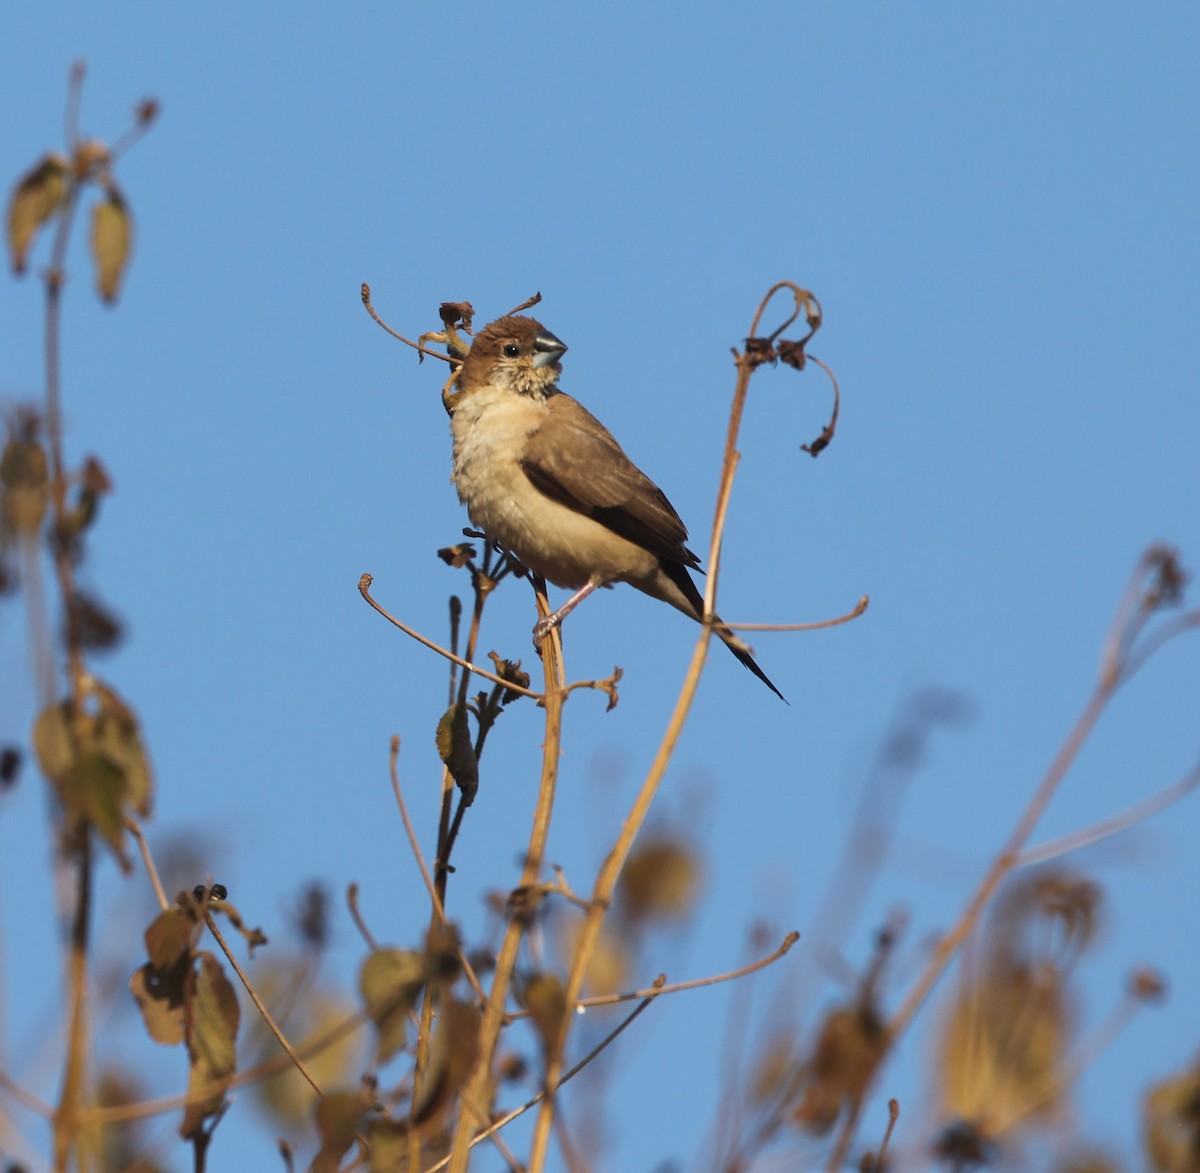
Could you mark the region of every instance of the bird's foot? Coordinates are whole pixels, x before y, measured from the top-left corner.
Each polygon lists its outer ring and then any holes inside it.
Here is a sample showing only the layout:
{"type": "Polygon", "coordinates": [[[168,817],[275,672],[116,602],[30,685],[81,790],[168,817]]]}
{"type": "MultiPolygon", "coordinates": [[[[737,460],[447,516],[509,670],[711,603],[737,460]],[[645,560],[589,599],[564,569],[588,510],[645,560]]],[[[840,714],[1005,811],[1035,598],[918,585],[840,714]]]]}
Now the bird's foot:
{"type": "Polygon", "coordinates": [[[534,648],[540,654],[542,644],[545,637],[550,631],[560,626],[562,621],[562,616],[557,613],[539,619],[532,630],[534,648]]]}

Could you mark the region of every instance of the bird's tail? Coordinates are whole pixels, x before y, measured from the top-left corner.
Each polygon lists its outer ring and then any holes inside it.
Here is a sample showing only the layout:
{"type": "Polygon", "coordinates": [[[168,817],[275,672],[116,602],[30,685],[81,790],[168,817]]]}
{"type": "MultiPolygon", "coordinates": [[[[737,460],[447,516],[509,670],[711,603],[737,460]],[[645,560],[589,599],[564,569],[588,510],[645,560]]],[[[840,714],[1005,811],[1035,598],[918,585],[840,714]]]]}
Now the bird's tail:
{"type": "MultiPolygon", "coordinates": [[[[698,621],[703,621],[703,598],[685,566],[678,562],[660,559],[661,568],[667,577],[681,591],[687,606],[682,606],[677,597],[665,593],[662,597],[698,621]]],[[[714,634],[726,645],[739,661],[764,683],[787,705],[787,700],[757,663],[748,645],[720,621],[719,617],[714,616],[714,634]]]]}
{"type": "Polygon", "coordinates": [[[740,662],[764,683],[787,705],[787,700],[756,662],[749,647],[728,628],[721,624],[719,617],[715,617],[714,633],[727,646],[740,662]]]}

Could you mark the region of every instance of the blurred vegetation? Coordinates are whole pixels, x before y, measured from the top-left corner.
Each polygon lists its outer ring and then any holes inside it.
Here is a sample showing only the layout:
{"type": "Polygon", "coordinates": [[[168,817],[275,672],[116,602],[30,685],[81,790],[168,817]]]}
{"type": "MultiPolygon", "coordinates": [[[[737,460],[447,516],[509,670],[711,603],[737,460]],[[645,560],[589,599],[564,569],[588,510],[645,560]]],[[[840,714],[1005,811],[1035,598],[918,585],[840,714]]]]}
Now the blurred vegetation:
{"type": "MultiPolygon", "coordinates": [[[[719,1104],[696,1106],[695,1131],[709,1135],[707,1168],[1024,1168],[1031,1160],[1064,1173],[1121,1169],[1119,1160],[1090,1148],[1071,1102],[1075,1081],[1139,1007],[1166,996],[1162,978],[1140,968],[1106,1014],[1084,1023],[1076,989],[1104,912],[1102,890],[1065,861],[1073,849],[1129,826],[1196,787],[1196,771],[1132,809],[1035,851],[1027,845],[1041,813],[1111,698],[1165,642],[1199,623],[1181,604],[1186,580],[1174,552],[1156,546],[1137,565],[1115,615],[1092,698],[956,922],[901,980],[895,962],[913,912],[877,927],[873,952],[824,999],[798,994],[782,960],[797,936],[754,932],[745,964],[689,983],[636,985],[662,939],[685,931],[704,894],[705,847],[688,827],[649,813],[704,662],[704,634],[661,747],[646,746],[647,778],[588,892],[545,863],[566,691],[590,687],[616,705],[620,675],[568,685],[556,632],[543,645],[542,681],[493,652],[490,669],[476,660],[488,598],[526,571],[479,535],[438,552],[463,574],[465,600],[451,602],[449,704],[434,733],[444,765],[435,859],[423,860],[391,755],[391,776],[400,815],[425,881],[428,927],[421,940],[387,945],[363,919],[352,887],[346,905],[362,939],[358,989],[343,989],[324,975],[334,912],[322,886],[300,886],[292,918],[272,941],[241,914],[186,842],[147,841],[155,781],[136,705],[99,674],[96,664],[119,645],[123,626],[107,605],[77,582],[113,482],[99,457],[65,458],[59,336],[69,243],[84,209],[90,209],[89,247],[99,298],[115,304],[130,267],[134,222],[115,167],[158,118],[156,102],[144,101],[112,147],[78,132],[84,70],[71,71],[66,148],[40,157],[10,189],[6,236],[13,273],[38,272],[47,305],[45,397],[7,408],[0,466],[0,590],[23,600],[39,714],[24,743],[0,745],[0,792],[45,781],[56,848],[54,883],[65,944],[63,1000],[54,1013],[52,1079],[0,1066],[0,1150],[16,1168],[150,1173],[186,1161],[202,1171],[237,1087],[254,1089],[233,1108],[281,1140],[281,1168],[401,1170],[465,1169],[473,1143],[485,1144],[489,1167],[589,1169],[601,1165],[607,1114],[655,1112],[655,1104],[629,1103],[613,1041],[657,998],[715,982],[738,982],[723,1050],[731,1059],[719,1104]],[[545,709],[544,762],[533,833],[519,877],[496,877],[491,929],[470,943],[443,911],[459,832],[492,765],[489,735],[514,703],[545,709]],[[883,1104],[880,1073],[935,988],[941,998],[925,1061],[934,1098],[921,1110],[919,1088],[883,1104]],[[186,1059],[167,1082],[110,1060],[104,1032],[126,1030],[135,1006],[148,1038],[186,1059]],[[118,929],[96,938],[95,872],[106,855],[156,904],[152,918],[104,909],[118,929]],[[511,1151],[506,1124],[529,1112],[528,1154],[511,1151]],[[585,1090],[565,1116],[558,1090],[582,1072],[585,1090]],[[49,1146],[29,1138],[40,1117],[49,1146]]],[[[895,798],[919,766],[930,735],[963,717],[960,698],[931,692],[912,698],[881,747],[840,867],[807,934],[820,956],[839,958],[880,865],[895,798]]],[[[764,297],[739,360],[723,486],[732,485],[738,419],[753,375],[820,364],[807,349],[821,322],[815,297],[787,282],[764,297]],[[794,303],[785,325],[767,335],[758,326],[777,295],[794,303]],[[781,333],[802,316],[809,332],[797,341],[781,333]]],[[[1166,1173],[1200,1172],[1200,1066],[1163,1076],[1141,1099],[1145,1166],[1166,1173]]],[[[454,373],[471,342],[473,307],[443,302],[439,325],[418,343],[445,346],[447,411],[455,409],[454,373]]],[[[809,451],[817,454],[835,438],[836,410],[809,451]]]]}

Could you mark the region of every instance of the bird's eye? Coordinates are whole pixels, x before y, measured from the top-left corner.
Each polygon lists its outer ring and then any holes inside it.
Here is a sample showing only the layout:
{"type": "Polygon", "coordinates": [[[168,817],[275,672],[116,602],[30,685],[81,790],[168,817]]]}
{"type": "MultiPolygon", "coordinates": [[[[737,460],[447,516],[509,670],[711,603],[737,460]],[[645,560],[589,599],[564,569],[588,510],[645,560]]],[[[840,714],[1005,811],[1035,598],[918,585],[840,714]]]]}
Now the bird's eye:
{"type": "Polygon", "coordinates": [[[503,348],[503,352],[504,356],[511,358],[519,357],[520,349],[517,344],[510,343],[505,345],[503,348]]]}

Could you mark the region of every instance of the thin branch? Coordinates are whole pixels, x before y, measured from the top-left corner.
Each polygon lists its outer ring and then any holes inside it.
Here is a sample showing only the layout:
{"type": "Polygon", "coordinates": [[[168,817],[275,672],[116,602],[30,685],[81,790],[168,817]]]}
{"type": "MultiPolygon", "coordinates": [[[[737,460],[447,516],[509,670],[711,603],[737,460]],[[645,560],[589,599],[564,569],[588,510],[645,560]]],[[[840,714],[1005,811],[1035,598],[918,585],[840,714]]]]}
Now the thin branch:
{"type": "MultiPolygon", "coordinates": [[[[545,856],[556,790],[561,750],[563,709],[566,694],[561,635],[558,629],[553,629],[543,641],[541,650],[546,686],[544,702],[546,716],[541,775],[537,803],[519,886],[528,887],[538,882],[545,856]]],[[[525,929],[523,921],[515,916],[510,918],[498,953],[489,996],[484,1006],[477,1064],[469,1082],[467,1094],[473,1102],[485,1102],[491,1077],[491,1065],[505,1017],[508,994],[525,929]]],[[[475,1133],[474,1125],[466,1112],[460,1112],[449,1160],[452,1173],[466,1173],[475,1133]]],[[[539,617],[548,617],[552,612],[543,582],[534,586],[539,617]]]]}
{"type": "MultiPolygon", "coordinates": [[[[593,1061],[651,1005],[655,998],[647,997],[609,1034],[561,1077],[558,1087],[564,1085],[593,1061]]],[[[471,1139],[469,1147],[474,1147],[543,1101],[548,1093],[544,1090],[535,1095],[518,1108],[512,1110],[492,1123],[488,1128],[477,1134],[471,1139]]],[[[427,1168],[423,1173],[437,1173],[451,1163],[452,1155],[427,1168]]]]}
{"type": "Polygon", "coordinates": [[[28,1109],[46,1119],[52,1119],[56,1110],[53,1106],[43,1101],[28,1091],[4,1072],[0,1070],[0,1088],[28,1109]]]}
{"type": "MultiPolygon", "coordinates": [[[[400,736],[393,736],[389,757],[389,765],[392,787],[411,848],[417,863],[437,917],[443,925],[449,924],[445,910],[423,856],[415,830],[408,813],[399,781],[397,760],[400,747],[400,736]]],[[[486,1003],[486,996],[471,964],[459,944],[456,949],[464,974],[475,993],[481,1006],[486,1003]]]]}
{"type": "Polygon", "coordinates": [[[258,995],[252,984],[225,941],[211,913],[205,912],[206,925],[238,976],[260,1015],[296,1068],[319,1096],[323,1096],[324,1092],[300,1057],[282,1033],[258,995]]]}
{"type": "MultiPolygon", "coordinates": [[[[597,875],[590,906],[580,931],[564,991],[565,1002],[570,1007],[579,1000],[585,975],[599,940],[604,917],[612,901],[616,884],[673,756],[696,693],[711,641],[724,526],[739,456],[736,448],[744,406],[754,367],[744,354],[737,358],[737,379],[731,406],[710,547],[702,629],[678,697],[657,752],[614,845],[597,875]]],[[[539,1109],[530,1151],[529,1173],[542,1173],[547,1154],[554,1113],[553,1093],[560,1079],[570,1022],[569,1017],[563,1020],[555,1038],[547,1046],[544,1079],[550,1093],[539,1109]]],[[[769,291],[756,312],[750,335],[754,336],[766,306],[778,288],[792,288],[797,310],[781,329],[793,322],[804,304],[803,291],[790,283],[782,283],[769,291]]]]}
{"type": "Polygon", "coordinates": [[[358,901],[358,885],[355,881],[348,884],[346,896],[348,910],[355,925],[367,946],[373,952],[377,951],[379,947],[377,942],[362,916],[358,901]]]}
{"type": "MultiPolygon", "coordinates": [[[[654,998],[673,993],[715,985],[738,979],[766,968],[787,954],[800,938],[800,934],[795,930],[787,934],[780,945],[769,954],[743,967],[708,977],[669,984],[661,976],[651,987],[631,992],[597,996],[582,999],[575,1003],[576,1009],[593,1008],[639,999],[654,998]]],[[[512,1012],[508,1018],[513,1021],[529,1016],[529,1010],[512,1012]]]]}
{"type": "Polygon", "coordinates": [[[422,345],[403,336],[384,323],[375,310],[370,299],[370,289],[368,284],[364,282],[361,286],[361,295],[364,306],[372,318],[379,326],[396,339],[415,349],[420,353],[456,365],[456,360],[445,354],[427,348],[422,345]]]}
{"type": "Polygon", "coordinates": [[[1094,844],[1130,828],[1185,797],[1200,786],[1200,764],[1167,787],[1121,812],[1088,826],[1022,852],[1016,862],[1015,867],[1026,867],[1041,863],[1094,844]]]}
{"type": "Polygon", "coordinates": [[[869,604],[869,596],[863,595],[851,611],[834,619],[814,622],[787,624],[759,623],[733,623],[725,622],[724,626],[732,630],[741,631],[763,631],[780,632],[807,631],[831,628],[851,621],[859,617],[867,611],[869,604]]]}
{"type": "Polygon", "coordinates": [[[537,701],[545,700],[543,695],[521,687],[494,674],[465,659],[459,657],[419,633],[394,617],[372,598],[369,591],[373,578],[368,572],[360,577],[358,588],[364,599],[382,616],[406,634],[420,643],[471,672],[502,685],[509,690],[532,698],[537,701]]]}
{"type": "Polygon", "coordinates": [[[141,856],[161,911],[169,910],[170,905],[168,901],[142,829],[137,819],[130,816],[125,819],[125,826],[137,842],[141,856]]]}

